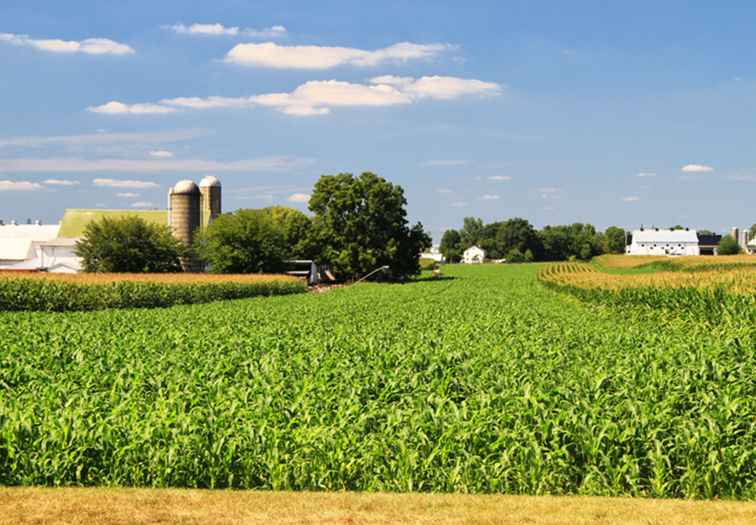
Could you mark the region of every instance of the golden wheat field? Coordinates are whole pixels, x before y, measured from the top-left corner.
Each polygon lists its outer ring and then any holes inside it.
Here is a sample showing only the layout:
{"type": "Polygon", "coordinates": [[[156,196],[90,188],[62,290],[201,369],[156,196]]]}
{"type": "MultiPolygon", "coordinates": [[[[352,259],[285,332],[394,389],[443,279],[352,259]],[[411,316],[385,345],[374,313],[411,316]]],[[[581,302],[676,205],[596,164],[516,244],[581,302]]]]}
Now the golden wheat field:
{"type": "Polygon", "coordinates": [[[647,256],[612,254],[608,254],[595,258],[595,262],[601,266],[607,268],[636,268],[654,262],[667,262],[685,267],[689,267],[713,265],[727,265],[734,264],[738,265],[749,264],[756,265],[756,256],[743,254],[726,256],[682,256],[678,257],[658,256],[647,256]]]}
{"type": "Polygon", "coordinates": [[[706,289],[721,288],[731,293],[752,294],[756,292],[756,265],[727,270],[717,269],[706,271],[702,270],[693,272],[679,271],[664,271],[640,274],[618,274],[599,272],[589,263],[562,263],[552,265],[541,271],[540,276],[541,281],[564,286],[572,286],[588,289],[618,290],[630,288],[685,288],[706,289]]]}
{"type": "Polygon", "coordinates": [[[280,274],[222,274],[189,273],[139,274],[117,273],[90,273],[68,274],[37,272],[0,272],[0,279],[26,279],[43,280],[79,284],[108,284],[116,282],[140,282],[166,284],[199,284],[222,283],[240,283],[244,284],[277,281],[285,281],[297,282],[298,278],[280,274]]]}

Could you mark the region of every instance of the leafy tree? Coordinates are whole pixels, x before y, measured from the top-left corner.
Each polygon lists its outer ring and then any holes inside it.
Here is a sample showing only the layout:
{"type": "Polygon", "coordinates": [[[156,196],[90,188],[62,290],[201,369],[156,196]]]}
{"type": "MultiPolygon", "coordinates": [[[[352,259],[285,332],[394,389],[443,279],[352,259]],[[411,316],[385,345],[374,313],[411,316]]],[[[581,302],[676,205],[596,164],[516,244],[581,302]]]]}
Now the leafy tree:
{"type": "Polygon", "coordinates": [[[734,255],[740,253],[741,249],[737,241],[730,235],[726,235],[721,238],[718,248],[718,255],[734,255]]]}
{"type": "Polygon", "coordinates": [[[463,220],[463,226],[460,231],[462,248],[464,250],[474,245],[480,244],[483,239],[484,229],[484,225],[481,219],[470,217],[465,217],[463,220]]]}
{"type": "Polygon", "coordinates": [[[209,265],[209,270],[213,273],[270,273],[281,272],[284,266],[283,262],[287,257],[290,251],[283,228],[273,219],[274,213],[269,209],[242,209],[234,212],[221,214],[203,231],[197,234],[195,244],[200,258],[209,265]]]}
{"type": "Polygon", "coordinates": [[[712,236],[716,234],[713,231],[705,229],[701,229],[696,232],[698,236],[712,236]]]}
{"type": "Polygon", "coordinates": [[[683,230],[686,228],[683,226],[678,224],[678,225],[673,226],[669,228],[669,229],[673,231],[676,230],[683,230]]]}
{"type": "Polygon", "coordinates": [[[521,218],[514,218],[503,222],[496,228],[496,240],[501,253],[508,253],[515,248],[524,255],[529,249],[532,255],[537,256],[541,254],[543,250],[541,239],[534,227],[526,220],[521,218]]]}
{"type": "Polygon", "coordinates": [[[358,278],[384,265],[390,266],[390,273],[393,278],[400,279],[419,273],[419,253],[431,246],[431,240],[420,223],[409,228],[406,216],[406,202],[403,189],[372,173],[362,173],[358,178],[346,172],[336,175],[323,175],[316,184],[309,204],[310,209],[315,215],[312,222],[311,243],[319,248],[318,260],[329,264],[336,275],[346,279],[358,278]]]}
{"type": "Polygon", "coordinates": [[[609,226],[604,233],[604,251],[610,253],[625,253],[626,241],[626,233],[624,229],[616,226],[609,226]]]}
{"type": "Polygon", "coordinates": [[[543,258],[547,260],[566,260],[572,258],[587,260],[602,253],[604,241],[602,237],[591,224],[574,223],[570,225],[547,226],[540,232],[544,250],[543,258]]]}
{"type": "Polygon", "coordinates": [[[168,227],[149,223],[140,217],[133,216],[115,219],[104,217],[87,225],[82,238],[76,245],[75,250],[76,255],[81,258],[82,266],[85,272],[102,272],[155,273],[182,272],[180,257],[188,255],[188,251],[182,243],[174,237],[168,227]]]}
{"type": "Polygon", "coordinates": [[[464,250],[462,244],[462,239],[459,231],[451,229],[445,231],[442,237],[440,245],[440,251],[447,261],[452,263],[460,261],[464,250]]]}
{"type": "Polygon", "coordinates": [[[312,245],[310,231],[312,227],[312,220],[304,213],[298,210],[292,208],[281,206],[275,206],[263,209],[269,213],[274,224],[280,229],[287,247],[286,259],[313,259],[317,253],[317,248],[312,245]]]}
{"type": "Polygon", "coordinates": [[[753,224],[750,229],[750,238],[752,239],[756,238],[756,224],[753,224]]]}

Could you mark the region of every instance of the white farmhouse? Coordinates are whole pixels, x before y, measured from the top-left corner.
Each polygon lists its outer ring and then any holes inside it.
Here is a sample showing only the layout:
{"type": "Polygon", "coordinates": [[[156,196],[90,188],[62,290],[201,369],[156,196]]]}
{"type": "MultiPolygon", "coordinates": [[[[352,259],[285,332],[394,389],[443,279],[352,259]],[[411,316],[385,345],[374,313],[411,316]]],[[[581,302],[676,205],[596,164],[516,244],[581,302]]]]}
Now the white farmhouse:
{"type": "Polygon", "coordinates": [[[432,246],[429,251],[421,253],[420,256],[421,259],[429,259],[434,261],[438,263],[442,263],[446,260],[440,250],[440,246],[432,246]]]}
{"type": "Polygon", "coordinates": [[[627,247],[626,252],[629,255],[650,255],[661,256],[665,255],[674,256],[696,256],[700,255],[699,241],[696,231],[687,229],[683,230],[665,230],[656,228],[646,229],[641,229],[632,231],[632,243],[627,247]]]}
{"type": "Polygon", "coordinates": [[[481,248],[477,246],[473,246],[464,251],[463,255],[462,262],[466,264],[479,264],[484,262],[485,258],[485,251],[481,248]]]}

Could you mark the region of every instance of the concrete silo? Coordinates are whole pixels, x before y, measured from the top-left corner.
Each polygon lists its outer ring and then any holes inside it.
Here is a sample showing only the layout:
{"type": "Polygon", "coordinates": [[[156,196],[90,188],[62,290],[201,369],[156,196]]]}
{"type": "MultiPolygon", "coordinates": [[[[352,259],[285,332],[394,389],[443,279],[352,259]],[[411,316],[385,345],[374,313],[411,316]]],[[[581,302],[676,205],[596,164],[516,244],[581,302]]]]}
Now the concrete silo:
{"type": "MultiPolygon", "coordinates": [[[[169,213],[171,230],[174,236],[190,249],[193,244],[194,234],[200,225],[200,190],[192,180],[182,180],[175,185],[169,193],[170,208],[169,213]]],[[[200,271],[201,269],[195,258],[190,256],[181,260],[184,271],[200,271]]]]}
{"type": "Polygon", "coordinates": [[[199,188],[201,196],[200,207],[200,224],[205,229],[217,216],[221,214],[221,196],[222,190],[220,180],[214,176],[206,176],[200,181],[199,188]]]}

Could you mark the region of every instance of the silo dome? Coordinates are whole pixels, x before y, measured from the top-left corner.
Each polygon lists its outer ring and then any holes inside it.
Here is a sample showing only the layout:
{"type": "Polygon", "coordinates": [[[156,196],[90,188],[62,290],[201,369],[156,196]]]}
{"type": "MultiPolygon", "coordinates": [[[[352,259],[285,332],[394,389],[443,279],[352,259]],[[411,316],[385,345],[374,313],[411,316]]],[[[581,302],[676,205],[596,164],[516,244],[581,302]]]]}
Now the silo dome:
{"type": "Polygon", "coordinates": [[[199,186],[202,187],[217,187],[221,186],[220,180],[217,177],[213,176],[205,176],[200,182],[199,186]]]}
{"type": "Polygon", "coordinates": [[[199,189],[197,185],[193,181],[189,180],[181,180],[173,187],[172,194],[190,194],[199,193],[199,189]]]}

